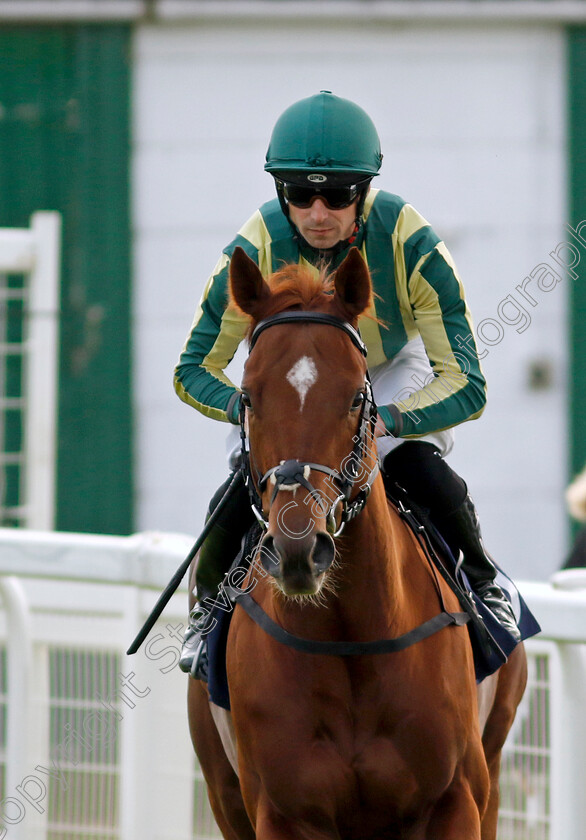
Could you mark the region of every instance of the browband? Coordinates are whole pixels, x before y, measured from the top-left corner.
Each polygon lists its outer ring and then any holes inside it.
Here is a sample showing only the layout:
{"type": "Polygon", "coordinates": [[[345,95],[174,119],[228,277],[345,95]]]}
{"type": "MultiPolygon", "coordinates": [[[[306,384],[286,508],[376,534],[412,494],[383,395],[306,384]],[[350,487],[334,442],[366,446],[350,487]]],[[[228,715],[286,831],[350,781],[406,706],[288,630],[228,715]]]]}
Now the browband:
{"type": "Polygon", "coordinates": [[[311,311],[293,310],[278,313],[259,322],[254,329],[251,335],[249,349],[252,350],[260,334],[266,329],[274,325],[286,323],[305,322],[309,322],[320,323],[332,326],[342,330],[349,336],[353,343],[366,358],[367,352],[366,346],[362,340],[357,329],[347,322],[335,316],[323,312],[311,311]]]}

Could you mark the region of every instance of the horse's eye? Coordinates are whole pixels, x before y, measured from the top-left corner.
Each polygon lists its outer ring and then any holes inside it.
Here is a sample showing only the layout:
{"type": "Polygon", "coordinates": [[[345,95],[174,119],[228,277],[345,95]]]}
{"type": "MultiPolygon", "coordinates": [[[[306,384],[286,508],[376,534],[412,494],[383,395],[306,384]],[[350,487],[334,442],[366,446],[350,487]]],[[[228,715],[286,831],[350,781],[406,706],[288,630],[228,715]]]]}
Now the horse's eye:
{"type": "Polygon", "coordinates": [[[365,398],[365,393],[361,390],[356,394],[352,403],[352,409],[356,409],[361,406],[365,398]]]}
{"type": "Polygon", "coordinates": [[[248,393],[243,391],[241,395],[241,404],[246,407],[249,408],[251,407],[251,402],[250,397],[248,393]]]}

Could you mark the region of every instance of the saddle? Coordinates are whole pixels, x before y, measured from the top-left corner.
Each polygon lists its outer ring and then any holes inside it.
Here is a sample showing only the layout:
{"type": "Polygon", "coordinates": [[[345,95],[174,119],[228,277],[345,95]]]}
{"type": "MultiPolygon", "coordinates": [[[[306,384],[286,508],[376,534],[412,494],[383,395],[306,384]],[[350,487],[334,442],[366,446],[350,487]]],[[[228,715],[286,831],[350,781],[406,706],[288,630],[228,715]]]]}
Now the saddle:
{"type": "MultiPolygon", "coordinates": [[[[417,538],[434,570],[440,575],[455,594],[464,613],[464,620],[451,623],[467,623],[473,652],[476,681],[480,682],[503,665],[518,643],[472,590],[467,579],[443,538],[427,517],[425,511],[417,507],[400,488],[394,488],[393,496],[388,499],[417,538]]],[[[244,538],[241,550],[235,559],[220,588],[220,593],[210,614],[210,624],[214,628],[207,634],[208,656],[208,690],[211,702],[225,709],[231,709],[226,670],[226,646],[232,613],[243,592],[230,584],[232,574],[237,568],[239,580],[243,577],[242,570],[249,568],[257,546],[263,532],[256,523],[244,538]]],[[[540,632],[540,627],[512,580],[498,567],[499,571],[497,581],[511,602],[523,641],[540,632]]],[[[288,638],[304,644],[308,641],[291,637],[279,627],[280,633],[268,631],[285,644],[292,643],[288,638]]],[[[252,616],[266,629],[259,619],[252,616]]]]}

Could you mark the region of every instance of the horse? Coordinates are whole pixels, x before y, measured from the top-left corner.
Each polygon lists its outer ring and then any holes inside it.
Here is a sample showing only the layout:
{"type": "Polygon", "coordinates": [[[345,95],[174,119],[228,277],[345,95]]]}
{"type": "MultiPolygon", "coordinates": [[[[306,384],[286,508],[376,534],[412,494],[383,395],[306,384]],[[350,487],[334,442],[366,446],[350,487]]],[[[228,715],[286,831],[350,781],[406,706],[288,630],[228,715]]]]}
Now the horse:
{"type": "Polygon", "coordinates": [[[438,613],[460,615],[457,597],[433,569],[419,539],[389,503],[377,462],[366,358],[357,328],[358,317],[369,312],[373,295],[367,266],[357,249],[352,249],[332,277],[289,264],[265,281],[257,265],[239,248],[230,261],[231,304],[250,317],[250,349],[242,382],[243,420],[252,496],[266,527],[255,559],[240,588],[265,617],[264,627],[237,601],[229,629],[226,658],[232,711],[222,716],[209,700],[205,683],[189,679],[188,714],[192,741],[203,771],[214,816],[227,840],[496,840],[500,754],[526,685],[526,654],[520,643],[500,669],[477,686],[468,629],[463,622],[448,623],[411,644],[413,634],[437,620],[438,613]]]}

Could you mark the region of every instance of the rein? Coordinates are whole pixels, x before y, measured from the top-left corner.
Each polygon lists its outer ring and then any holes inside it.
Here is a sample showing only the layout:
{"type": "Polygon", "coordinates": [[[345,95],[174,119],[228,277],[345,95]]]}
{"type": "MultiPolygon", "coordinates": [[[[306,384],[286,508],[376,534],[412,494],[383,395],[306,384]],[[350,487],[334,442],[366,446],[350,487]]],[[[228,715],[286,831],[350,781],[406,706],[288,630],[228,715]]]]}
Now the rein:
{"type": "Polygon", "coordinates": [[[300,652],[314,654],[344,656],[382,654],[399,652],[433,635],[448,626],[463,626],[471,619],[467,612],[451,612],[443,611],[427,621],[398,637],[364,642],[324,641],[307,639],[293,635],[272,620],[257,602],[247,593],[240,590],[234,597],[235,602],[240,605],[256,624],[275,640],[300,652]]]}
{"type": "MultiPolygon", "coordinates": [[[[363,642],[349,641],[326,641],[303,638],[290,633],[271,619],[261,606],[252,597],[247,590],[236,588],[230,584],[226,585],[227,595],[232,602],[240,605],[251,619],[266,633],[280,643],[302,653],[340,656],[373,655],[400,652],[449,626],[461,627],[472,621],[483,639],[487,629],[482,625],[478,627],[479,619],[471,603],[465,603],[465,612],[451,612],[447,611],[437,574],[436,568],[445,569],[439,560],[427,533],[415,514],[400,501],[395,501],[398,513],[415,535],[424,552],[434,578],[441,609],[435,616],[398,637],[363,642]]],[[[443,576],[458,597],[462,598],[462,592],[458,592],[454,584],[444,570],[443,576]]]]}
{"type": "MultiPolygon", "coordinates": [[[[268,528],[268,521],[262,511],[261,495],[269,481],[274,485],[271,501],[271,505],[282,487],[291,488],[297,485],[304,487],[319,505],[324,506],[325,500],[309,480],[309,475],[312,470],[327,474],[338,493],[326,514],[327,530],[334,537],[339,536],[347,523],[363,510],[373,483],[379,471],[378,460],[356,495],[351,499],[352,492],[358,476],[358,469],[367,445],[369,435],[373,440],[377,414],[372,392],[372,388],[367,371],[358,429],[351,454],[345,461],[344,467],[337,470],[318,463],[289,460],[271,468],[263,475],[253,476],[245,426],[245,406],[241,400],[240,413],[241,461],[253,513],[264,529],[268,528]],[[340,526],[335,520],[339,504],[341,508],[340,526]]],[[[357,330],[349,323],[328,313],[296,310],[278,313],[259,322],[253,330],[250,341],[249,352],[253,349],[259,336],[269,327],[286,323],[320,323],[342,330],[366,358],[367,352],[366,347],[357,330]]]]}

